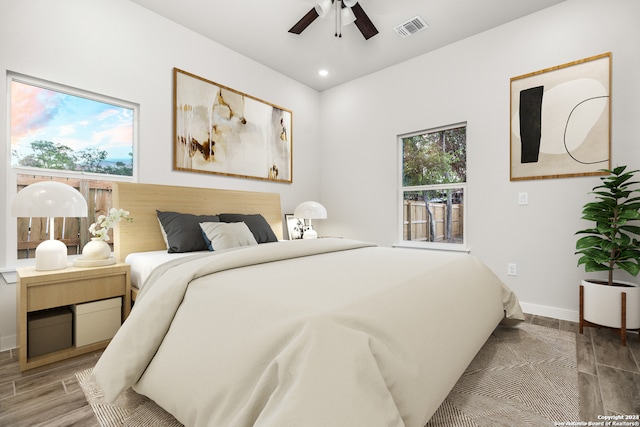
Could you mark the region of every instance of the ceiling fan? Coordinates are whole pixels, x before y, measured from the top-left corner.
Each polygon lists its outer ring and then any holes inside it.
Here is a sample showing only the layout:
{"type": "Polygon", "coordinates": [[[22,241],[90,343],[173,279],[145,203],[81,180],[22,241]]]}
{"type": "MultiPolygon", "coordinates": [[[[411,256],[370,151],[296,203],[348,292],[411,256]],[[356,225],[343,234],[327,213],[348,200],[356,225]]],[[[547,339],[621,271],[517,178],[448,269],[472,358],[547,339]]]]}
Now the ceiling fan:
{"type": "Polygon", "coordinates": [[[370,19],[356,0],[318,0],[315,6],[296,23],[288,32],[296,34],[302,33],[316,18],[325,16],[333,6],[335,10],[336,29],[335,32],[335,37],[342,37],[342,32],[341,27],[354,22],[366,40],[379,33],[370,19]]]}

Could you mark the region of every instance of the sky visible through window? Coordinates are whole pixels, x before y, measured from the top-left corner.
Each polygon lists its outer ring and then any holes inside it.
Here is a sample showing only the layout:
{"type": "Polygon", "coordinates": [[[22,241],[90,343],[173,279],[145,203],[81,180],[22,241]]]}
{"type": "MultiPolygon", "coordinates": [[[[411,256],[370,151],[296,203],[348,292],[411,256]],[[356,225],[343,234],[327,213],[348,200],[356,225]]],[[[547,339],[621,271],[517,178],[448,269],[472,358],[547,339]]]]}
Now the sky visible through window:
{"type": "MultiPolygon", "coordinates": [[[[11,151],[11,166],[30,166],[25,158],[34,154],[33,142],[49,142],[56,148],[68,147],[71,157],[78,158],[83,151],[96,150],[106,153],[100,161],[103,166],[120,162],[126,164],[131,170],[134,134],[134,113],[133,109],[66,93],[14,80],[11,83],[10,125],[11,151]]],[[[78,165],[76,170],[84,170],[78,165]]]]}

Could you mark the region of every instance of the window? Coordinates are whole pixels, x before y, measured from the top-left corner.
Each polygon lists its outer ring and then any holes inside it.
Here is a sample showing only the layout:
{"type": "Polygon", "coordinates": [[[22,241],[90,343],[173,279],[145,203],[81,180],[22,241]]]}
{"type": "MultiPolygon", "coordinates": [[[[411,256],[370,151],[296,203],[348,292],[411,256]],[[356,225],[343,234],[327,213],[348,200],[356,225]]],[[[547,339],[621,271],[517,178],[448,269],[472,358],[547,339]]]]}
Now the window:
{"type": "MultiPolygon", "coordinates": [[[[11,145],[10,166],[10,178],[17,191],[28,185],[42,180],[54,180],[66,183],[79,190],[86,197],[89,207],[89,218],[56,218],[55,237],[67,245],[69,254],[78,254],[89,239],[88,226],[101,214],[105,214],[111,206],[111,181],[133,181],[136,175],[134,158],[137,142],[138,105],[97,94],[21,75],[10,73],[8,77],[9,107],[10,122],[8,139],[11,145]]],[[[36,247],[41,241],[49,238],[48,221],[44,218],[17,218],[16,259],[32,258],[36,247]]]]}
{"type": "Polygon", "coordinates": [[[130,180],[134,177],[134,166],[133,157],[136,132],[137,105],[23,76],[10,75],[10,135],[12,168],[41,173],[45,171],[64,171],[65,176],[94,174],[130,180]]]}
{"type": "Polygon", "coordinates": [[[402,224],[401,238],[402,244],[409,244],[418,246],[460,249],[465,248],[465,220],[464,199],[466,188],[466,123],[400,136],[400,149],[402,158],[401,195],[402,224]]]}

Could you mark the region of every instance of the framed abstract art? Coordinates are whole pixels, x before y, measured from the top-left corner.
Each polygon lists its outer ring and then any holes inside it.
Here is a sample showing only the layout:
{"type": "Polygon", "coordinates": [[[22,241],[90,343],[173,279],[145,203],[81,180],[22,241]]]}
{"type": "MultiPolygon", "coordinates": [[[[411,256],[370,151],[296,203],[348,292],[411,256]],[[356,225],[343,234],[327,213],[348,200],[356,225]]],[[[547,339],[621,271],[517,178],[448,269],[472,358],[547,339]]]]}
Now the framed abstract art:
{"type": "Polygon", "coordinates": [[[611,85],[611,53],[607,53],[516,77],[511,79],[510,131],[510,177],[511,181],[595,175],[603,175],[602,169],[610,169],[611,85]]]}
{"type": "Polygon", "coordinates": [[[291,111],[184,71],[174,68],[174,170],[206,173],[292,183],[292,115],[291,111]]]}

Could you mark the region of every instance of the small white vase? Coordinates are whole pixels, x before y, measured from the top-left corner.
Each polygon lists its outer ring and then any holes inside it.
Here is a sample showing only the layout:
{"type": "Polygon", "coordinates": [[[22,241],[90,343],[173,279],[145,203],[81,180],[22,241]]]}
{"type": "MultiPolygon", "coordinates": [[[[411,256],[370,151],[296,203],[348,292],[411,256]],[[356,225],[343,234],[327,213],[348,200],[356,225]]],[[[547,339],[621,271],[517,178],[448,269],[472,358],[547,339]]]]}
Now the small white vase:
{"type": "Polygon", "coordinates": [[[584,287],[584,319],[588,321],[599,325],[617,328],[621,328],[621,293],[626,292],[626,329],[635,329],[640,328],[640,286],[632,283],[624,282],[629,287],[617,286],[610,286],[602,284],[593,283],[587,280],[583,280],[582,284],[584,287]]]}
{"type": "Polygon", "coordinates": [[[88,260],[103,260],[109,258],[111,254],[111,249],[109,245],[103,240],[99,238],[91,238],[91,241],[87,243],[84,247],[82,251],[82,255],[83,259],[88,260]]]}

